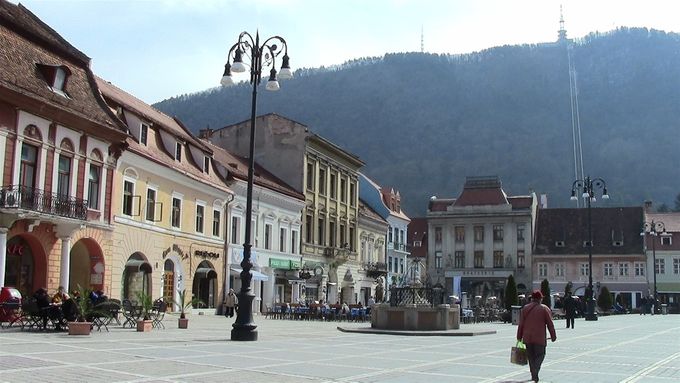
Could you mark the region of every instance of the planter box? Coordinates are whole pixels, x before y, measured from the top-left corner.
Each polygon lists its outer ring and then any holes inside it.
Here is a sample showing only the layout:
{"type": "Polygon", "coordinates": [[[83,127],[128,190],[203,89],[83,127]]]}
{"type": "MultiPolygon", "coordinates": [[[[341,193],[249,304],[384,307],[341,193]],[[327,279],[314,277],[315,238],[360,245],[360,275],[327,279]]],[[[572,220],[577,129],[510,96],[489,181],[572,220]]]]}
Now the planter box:
{"type": "Polygon", "coordinates": [[[188,328],[188,324],[189,320],[188,318],[179,318],[178,321],[178,328],[182,329],[186,329],[188,328]]]}
{"type": "Polygon", "coordinates": [[[137,331],[140,332],[150,332],[152,328],[152,323],[154,323],[150,320],[138,320],[137,323],[137,331]]]}
{"type": "Polygon", "coordinates": [[[69,335],[90,335],[92,326],[92,322],[68,322],[69,335]]]}

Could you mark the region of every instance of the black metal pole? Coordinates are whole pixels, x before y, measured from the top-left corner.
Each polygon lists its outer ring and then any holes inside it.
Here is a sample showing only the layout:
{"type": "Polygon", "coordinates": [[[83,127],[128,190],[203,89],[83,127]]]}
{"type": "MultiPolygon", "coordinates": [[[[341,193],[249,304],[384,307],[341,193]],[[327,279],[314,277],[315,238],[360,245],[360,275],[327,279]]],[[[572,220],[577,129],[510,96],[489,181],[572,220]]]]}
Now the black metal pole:
{"type": "Polygon", "coordinates": [[[256,115],[257,87],[259,83],[260,60],[259,43],[259,35],[256,35],[255,45],[252,50],[251,81],[253,85],[251,113],[248,179],[247,184],[247,193],[245,225],[245,239],[243,247],[243,259],[241,263],[242,271],[240,274],[241,282],[241,291],[237,294],[238,302],[237,318],[232,326],[231,335],[231,340],[238,341],[256,341],[258,337],[257,328],[253,320],[252,303],[255,296],[251,288],[252,275],[250,271],[253,265],[251,261],[251,249],[252,245],[251,241],[252,201],[253,183],[255,162],[254,158],[256,115]]]}
{"type": "Polygon", "coordinates": [[[593,288],[593,281],[592,277],[593,273],[592,258],[593,236],[592,225],[591,200],[593,196],[593,188],[592,181],[588,176],[585,180],[585,186],[588,195],[587,200],[587,205],[589,240],[588,246],[589,264],[589,277],[588,290],[586,295],[587,311],[585,319],[592,321],[597,320],[597,316],[595,312],[595,302],[593,297],[594,293],[593,288]]]}
{"type": "Polygon", "coordinates": [[[652,226],[653,234],[652,239],[653,261],[653,271],[654,293],[654,305],[656,305],[657,295],[657,276],[656,267],[655,246],[655,238],[657,235],[654,225],[656,224],[652,221],[652,226]]]}

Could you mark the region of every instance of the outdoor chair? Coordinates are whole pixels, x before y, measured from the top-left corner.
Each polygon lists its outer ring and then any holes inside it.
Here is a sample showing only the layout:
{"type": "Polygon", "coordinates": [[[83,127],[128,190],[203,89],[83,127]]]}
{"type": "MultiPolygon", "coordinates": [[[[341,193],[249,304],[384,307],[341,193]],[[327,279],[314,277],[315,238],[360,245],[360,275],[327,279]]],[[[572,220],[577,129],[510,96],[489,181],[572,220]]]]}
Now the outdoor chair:
{"type": "Polygon", "coordinates": [[[134,328],[136,326],[136,322],[138,318],[137,311],[131,301],[127,299],[122,301],[122,309],[121,311],[125,319],[122,325],[124,329],[129,323],[130,328],[134,328]]]}
{"type": "Polygon", "coordinates": [[[152,328],[161,328],[166,329],[162,322],[165,314],[167,310],[167,303],[160,299],[155,305],[151,315],[152,323],[152,328]]]}

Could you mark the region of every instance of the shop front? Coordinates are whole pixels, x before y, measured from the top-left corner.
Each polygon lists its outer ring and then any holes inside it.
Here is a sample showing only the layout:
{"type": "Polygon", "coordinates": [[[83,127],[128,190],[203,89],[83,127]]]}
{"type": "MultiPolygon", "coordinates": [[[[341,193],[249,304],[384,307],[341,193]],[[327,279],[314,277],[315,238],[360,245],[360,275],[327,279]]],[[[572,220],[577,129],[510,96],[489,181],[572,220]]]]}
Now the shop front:
{"type": "Polygon", "coordinates": [[[69,286],[71,290],[76,290],[80,288],[87,288],[104,291],[105,269],[105,262],[103,253],[98,243],[93,238],[84,238],[77,241],[71,249],[70,254],[69,286]]]}
{"type": "Polygon", "coordinates": [[[27,233],[23,233],[12,237],[7,243],[6,250],[4,281],[4,286],[16,288],[24,297],[31,296],[39,287],[47,287],[47,263],[45,253],[41,245],[35,237],[27,233]]]}

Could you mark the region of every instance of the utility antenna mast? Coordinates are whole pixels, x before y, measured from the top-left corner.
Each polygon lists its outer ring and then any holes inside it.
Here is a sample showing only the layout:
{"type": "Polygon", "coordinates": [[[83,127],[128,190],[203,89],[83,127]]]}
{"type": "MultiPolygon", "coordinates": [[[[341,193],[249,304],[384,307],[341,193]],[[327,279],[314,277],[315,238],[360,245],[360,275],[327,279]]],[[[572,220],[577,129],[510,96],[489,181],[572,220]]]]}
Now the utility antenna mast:
{"type": "MultiPolygon", "coordinates": [[[[562,6],[560,6],[560,28],[558,32],[558,44],[563,45],[566,49],[567,53],[569,76],[570,101],[571,111],[572,134],[573,144],[574,166],[574,180],[584,179],[584,170],[582,148],[582,141],[578,100],[578,94],[577,75],[572,58],[572,54],[573,46],[567,37],[567,33],[564,24],[562,6]]],[[[580,200],[577,198],[577,208],[580,204],[580,200]]]]}
{"type": "Polygon", "coordinates": [[[423,26],[421,23],[421,53],[424,53],[424,33],[423,26]]]}

